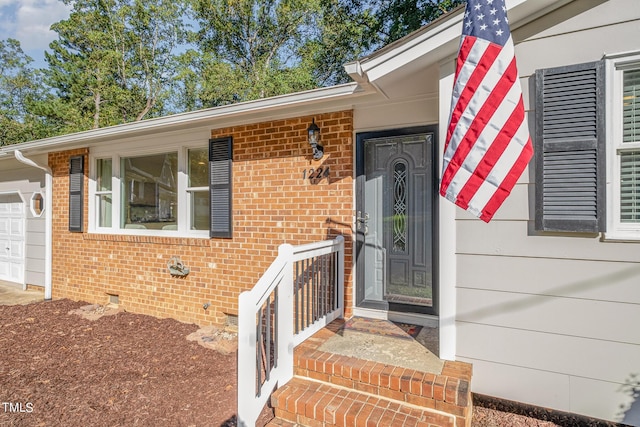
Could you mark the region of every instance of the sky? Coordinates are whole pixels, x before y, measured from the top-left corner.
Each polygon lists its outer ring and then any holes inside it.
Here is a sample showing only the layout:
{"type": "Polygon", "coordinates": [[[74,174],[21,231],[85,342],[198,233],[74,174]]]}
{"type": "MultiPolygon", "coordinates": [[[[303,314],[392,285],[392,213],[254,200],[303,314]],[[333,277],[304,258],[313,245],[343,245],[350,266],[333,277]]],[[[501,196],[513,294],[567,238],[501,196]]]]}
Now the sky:
{"type": "Polygon", "coordinates": [[[55,39],[56,34],[49,29],[52,24],[68,17],[70,12],[70,7],[58,0],[0,0],[0,40],[11,38],[19,40],[23,51],[34,59],[33,68],[45,67],[44,53],[51,41],[55,39]]]}

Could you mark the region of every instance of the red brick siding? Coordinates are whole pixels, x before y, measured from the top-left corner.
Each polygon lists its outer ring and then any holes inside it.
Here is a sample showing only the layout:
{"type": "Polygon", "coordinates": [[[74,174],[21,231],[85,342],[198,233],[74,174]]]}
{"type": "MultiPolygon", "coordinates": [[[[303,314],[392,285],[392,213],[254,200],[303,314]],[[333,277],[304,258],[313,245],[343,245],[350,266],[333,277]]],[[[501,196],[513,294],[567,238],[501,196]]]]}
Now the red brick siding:
{"type": "MultiPolygon", "coordinates": [[[[278,245],[285,242],[297,244],[321,240],[344,234],[346,242],[346,276],[345,307],[352,307],[351,265],[352,261],[351,226],[353,211],[353,172],[352,111],[343,111],[315,116],[316,122],[321,129],[325,155],[321,161],[313,161],[305,131],[313,117],[301,117],[212,130],[211,137],[233,136],[233,239],[191,239],[164,237],[100,235],[68,232],[68,163],[70,155],[87,154],[87,149],[49,154],[49,162],[54,174],[53,296],[96,303],[107,303],[108,294],[118,294],[121,307],[129,311],[202,324],[222,324],[226,313],[237,314],[239,293],[252,287],[276,257],[278,245]],[[173,256],[179,256],[192,271],[186,278],[173,278],[168,272],[166,262],[173,256]],[[303,178],[303,170],[330,167],[330,176],[315,183],[303,178]],[[212,304],[206,311],[202,307],[205,302],[212,304]]],[[[88,227],[88,191],[86,178],[85,183],[85,231],[88,227]]],[[[85,168],[87,175],[90,166],[86,161],[85,168]]]]}

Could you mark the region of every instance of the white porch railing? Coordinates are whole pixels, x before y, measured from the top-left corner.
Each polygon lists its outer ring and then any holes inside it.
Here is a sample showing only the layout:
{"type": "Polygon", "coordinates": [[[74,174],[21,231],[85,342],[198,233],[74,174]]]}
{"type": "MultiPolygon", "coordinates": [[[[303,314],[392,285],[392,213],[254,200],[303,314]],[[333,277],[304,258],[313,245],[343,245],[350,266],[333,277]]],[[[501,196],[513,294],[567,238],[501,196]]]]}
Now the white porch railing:
{"type": "Polygon", "coordinates": [[[253,427],[266,402],[275,388],[284,384],[293,377],[293,351],[296,346],[335,319],[344,316],[344,238],[339,236],[335,239],[297,246],[284,244],[279,247],[278,256],[252,290],[244,292],[239,296],[238,361],[238,426],[253,427]]]}

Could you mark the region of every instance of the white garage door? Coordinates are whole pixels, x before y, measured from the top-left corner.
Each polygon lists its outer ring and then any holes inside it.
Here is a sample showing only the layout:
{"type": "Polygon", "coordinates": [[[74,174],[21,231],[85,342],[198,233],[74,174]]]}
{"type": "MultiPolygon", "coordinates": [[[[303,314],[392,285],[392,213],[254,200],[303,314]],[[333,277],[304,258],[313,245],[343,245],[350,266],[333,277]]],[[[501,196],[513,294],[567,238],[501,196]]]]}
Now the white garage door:
{"type": "Polygon", "coordinates": [[[25,245],[25,206],[18,194],[0,195],[0,280],[23,283],[24,279],[25,245]]]}

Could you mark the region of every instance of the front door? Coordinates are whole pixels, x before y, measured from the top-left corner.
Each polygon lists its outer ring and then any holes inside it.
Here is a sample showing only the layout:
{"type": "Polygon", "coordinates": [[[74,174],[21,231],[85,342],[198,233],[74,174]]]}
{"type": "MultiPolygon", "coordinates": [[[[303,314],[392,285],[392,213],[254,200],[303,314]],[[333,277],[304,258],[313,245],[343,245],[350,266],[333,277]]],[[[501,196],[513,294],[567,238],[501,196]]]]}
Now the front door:
{"type": "Polygon", "coordinates": [[[18,194],[0,194],[0,280],[23,283],[24,277],[25,212],[24,203],[18,194]]]}
{"type": "Polygon", "coordinates": [[[359,307],[401,312],[437,314],[434,266],[435,243],[434,218],[436,197],[434,160],[435,128],[413,128],[402,130],[361,134],[357,135],[357,212],[356,223],[357,245],[357,286],[356,299],[359,307]]]}

